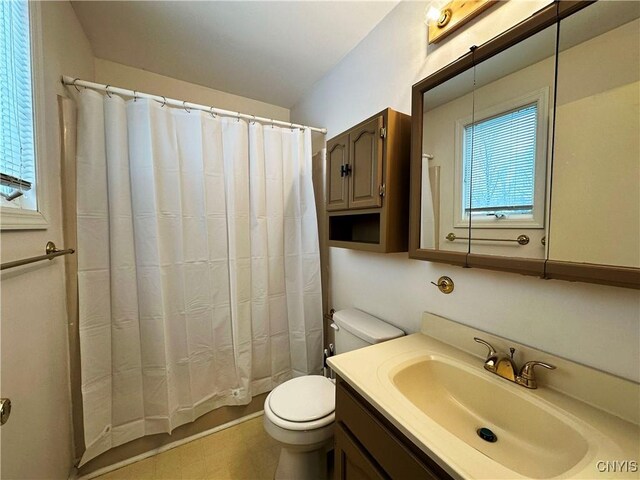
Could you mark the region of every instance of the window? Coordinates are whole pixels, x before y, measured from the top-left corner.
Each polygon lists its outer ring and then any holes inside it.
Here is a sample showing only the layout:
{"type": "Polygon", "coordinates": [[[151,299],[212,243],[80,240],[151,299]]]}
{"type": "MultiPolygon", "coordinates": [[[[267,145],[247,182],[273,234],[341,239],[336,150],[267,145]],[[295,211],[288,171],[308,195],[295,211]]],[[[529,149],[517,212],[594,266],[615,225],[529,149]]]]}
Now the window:
{"type": "Polygon", "coordinates": [[[468,119],[459,122],[458,130],[460,150],[459,157],[462,188],[457,192],[460,196],[459,221],[460,226],[468,225],[470,215],[473,222],[487,228],[520,226],[534,228],[543,228],[544,210],[544,194],[547,126],[546,91],[541,91],[522,99],[504,104],[476,115],[480,120],[472,122],[468,119]]]}
{"type": "Polygon", "coordinates": [[[0,204],[2,208],[2,228],[16,228],[15,221],[23,211],[28,219],[26,228],[35,227],[38,222],[36,216],[38,209],[36,193],[36,153],[34,103],[32,64],[31,19],[29,2],[21,0],[16,1],[0,1],[0,113],[1,117],[0,132],[0,204]]]}

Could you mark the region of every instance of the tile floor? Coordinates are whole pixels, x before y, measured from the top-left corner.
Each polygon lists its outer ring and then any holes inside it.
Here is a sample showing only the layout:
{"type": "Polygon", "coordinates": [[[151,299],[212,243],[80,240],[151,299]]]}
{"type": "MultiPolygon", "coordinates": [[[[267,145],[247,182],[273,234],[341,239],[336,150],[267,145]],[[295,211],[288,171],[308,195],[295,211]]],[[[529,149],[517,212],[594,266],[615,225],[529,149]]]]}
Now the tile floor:
{"type": "Polygon", "coordinates": [[[273,439],[267,435],[263,428],[263,416],[255,418],[127,466],[100,476],[97,480],[153,480],[157,479],[176,480],[226,480],[230,479],[273,480],[279,454],[279,448],[273,439]]]}

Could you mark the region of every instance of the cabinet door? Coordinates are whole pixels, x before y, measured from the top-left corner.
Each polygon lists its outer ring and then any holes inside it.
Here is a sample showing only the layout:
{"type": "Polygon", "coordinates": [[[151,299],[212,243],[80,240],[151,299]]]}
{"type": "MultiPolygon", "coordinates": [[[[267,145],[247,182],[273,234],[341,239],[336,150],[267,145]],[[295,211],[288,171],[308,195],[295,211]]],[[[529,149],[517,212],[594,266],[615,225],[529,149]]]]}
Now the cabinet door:
{"type": "Polygon", "coordinates": [[[383,117],[381,116],[350,132],[350,147],[349,152],[350,156],[349,191],[349,208],[361,208],[380,207],[382,203],[381,187],[382,183],[382,137],[383,117]]]}
{"type": "Polygon", "coordinates": [[[335,450],[336,465],[335,474],[335,480],[380,480],[389,478],[369,457],[368,453],[362,449],[349,433],[340,423],[337,422],[335,432],[336,445],[335,450]]]}
{"type": "Polygon", "coordinates": [[[349,162],[348,133],[330,140],[327,144],[327,196],[326,207],[328,211],[339,210],[343,210],[348,208],[348,194],[347,190],[348,186],[346,171],[349,162]]]}

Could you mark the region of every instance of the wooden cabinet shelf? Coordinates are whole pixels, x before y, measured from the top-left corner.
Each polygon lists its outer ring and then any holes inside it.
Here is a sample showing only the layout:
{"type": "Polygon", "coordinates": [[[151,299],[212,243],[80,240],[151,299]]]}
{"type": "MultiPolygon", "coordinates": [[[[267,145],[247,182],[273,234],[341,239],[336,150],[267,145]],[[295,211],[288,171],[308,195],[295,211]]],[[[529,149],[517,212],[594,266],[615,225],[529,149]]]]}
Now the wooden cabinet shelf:
{"type": "Polygon", "coordinates": [[[328,219],[329,246],[380,252],[407,252],[409,189],[409,161],[411,118],[388,108],[335,137],[327,141],[327,156],[326,207],[328,219]]]}

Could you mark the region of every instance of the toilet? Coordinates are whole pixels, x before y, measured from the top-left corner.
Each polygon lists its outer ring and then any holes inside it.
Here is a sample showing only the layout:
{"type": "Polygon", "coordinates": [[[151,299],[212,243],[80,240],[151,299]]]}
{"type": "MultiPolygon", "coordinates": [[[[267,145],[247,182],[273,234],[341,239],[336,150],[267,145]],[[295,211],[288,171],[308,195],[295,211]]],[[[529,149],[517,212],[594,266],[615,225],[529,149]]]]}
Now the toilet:
{"type": "MultiPolygon", "coordinates": [[[[293,479],[297,480],[318,479],[325,480],[327,476],[327,452],[332,447],[335,412],[335,381],[320,375],[309,375],[289,380],[273,389],[267,397],[264,406],[264,427],[267,433],[281,444],[281,451],[275,475],[275,480],[293,479]]],[[[332,326],[335,330],[335,347],[338,354],[375,344],[405,335],[403,331],[379,319],[357,309],[345,309],[334,313],[332,326]]]]}

